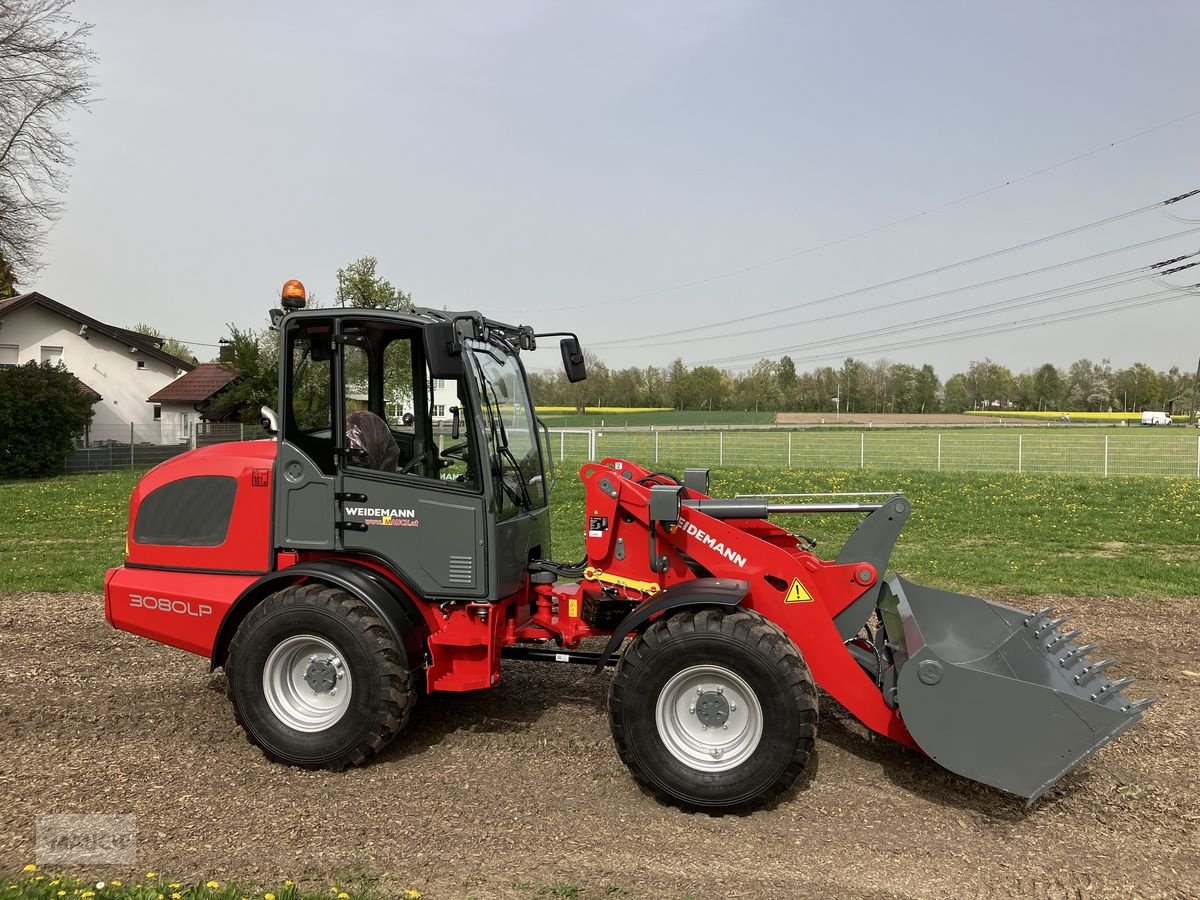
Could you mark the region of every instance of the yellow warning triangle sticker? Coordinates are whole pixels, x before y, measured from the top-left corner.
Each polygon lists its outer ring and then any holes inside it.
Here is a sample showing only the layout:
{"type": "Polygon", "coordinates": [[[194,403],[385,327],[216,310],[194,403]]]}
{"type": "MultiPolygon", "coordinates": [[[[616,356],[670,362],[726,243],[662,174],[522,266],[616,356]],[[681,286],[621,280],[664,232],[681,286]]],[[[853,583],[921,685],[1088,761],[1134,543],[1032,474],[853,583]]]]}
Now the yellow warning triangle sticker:
{"type": "Polygon", "coordinates": [[[794,578],[789,589],[784,599],[785,603],[813,602],[813,598],[807,591],[798,579],[794,578]]]}

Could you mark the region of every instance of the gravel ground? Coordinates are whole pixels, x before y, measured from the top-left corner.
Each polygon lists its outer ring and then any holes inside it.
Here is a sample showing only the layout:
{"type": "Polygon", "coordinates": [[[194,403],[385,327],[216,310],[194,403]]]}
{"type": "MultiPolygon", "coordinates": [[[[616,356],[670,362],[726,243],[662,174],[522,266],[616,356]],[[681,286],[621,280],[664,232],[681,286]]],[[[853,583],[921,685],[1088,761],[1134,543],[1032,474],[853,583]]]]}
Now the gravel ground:
{"type": "MultiPolygon", "coordinates": [[[[497,689],[469,695],[433,697],[419,706],[409,730],[375,763],[343,774],[308,772],[268,763],[235,726],[219,674],[210,677],[204,660],[108,629],[97,595],[0,595],[0,871],[12,872],[34,857],[34,816],[48,812],[134,813],[138,821],[138,873],[150,868],[176,878],[271,883],[290,877],[324,886],[337,876],[377,875],[382,893],[415,886],[429,898],[572,896],[565,886],[582,887],[582,896],[713,897],[1195,897],[1200,878],[1200,796],[1196,785],[1200,654],[1194,634],[1200,601],[1059,600],[1139,682],[1133,690],[1160,696],[1141,724],[1060,783],[1029,812],[1018,801],[950,774],[918,755],[869,734],[826,698],[815,761],[781,803],[750,816],[714,818],[661,806],[638,789],[627,775],[609,739],[604,706],[608,679],[581,667],[509,664],[497,689]]],[[[121,877],[111,868],[82,874],[121,877]]]]}

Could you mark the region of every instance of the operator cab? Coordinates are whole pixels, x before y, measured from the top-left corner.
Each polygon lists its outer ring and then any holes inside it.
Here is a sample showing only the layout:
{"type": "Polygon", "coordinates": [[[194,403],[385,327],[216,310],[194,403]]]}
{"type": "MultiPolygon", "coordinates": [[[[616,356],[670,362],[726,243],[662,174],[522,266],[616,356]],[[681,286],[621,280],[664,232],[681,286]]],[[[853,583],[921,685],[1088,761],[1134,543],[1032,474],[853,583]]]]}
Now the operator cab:
{"type": "MultiPolygon", "coordinates": [[[[274,316],[281,340],[279,439],[275,484],[275,548],[315,555],[355,553],[388,566],[414,593],[431,600],[497,601],[524,587],[529,561],[550,556],[547,467],[552,465],[546,429],[536,417],[519,351],[534,348],[533,331],[486,320],[478,314],[424,310],[312,309],[274,316]]],[[[572,335],[563,356],[583,358],[572,335]]]]}

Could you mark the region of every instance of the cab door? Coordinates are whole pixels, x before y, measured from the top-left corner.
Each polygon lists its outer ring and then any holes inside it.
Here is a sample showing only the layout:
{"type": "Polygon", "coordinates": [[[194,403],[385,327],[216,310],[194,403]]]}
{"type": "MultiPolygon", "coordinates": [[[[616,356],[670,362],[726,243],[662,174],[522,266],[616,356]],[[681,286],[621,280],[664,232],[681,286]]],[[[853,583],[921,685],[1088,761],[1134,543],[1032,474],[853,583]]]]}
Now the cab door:
{"type": "Polygon", "coordinates": [[[338,510],[336,537],[339,550],[370,556],[386,562],[418,593],[431,599],[485,599],[489,593],[484,499],[479,472],[476,435],[467,416],[452,411],[463,408],[464,383],[459,380],[436,381],[430,377],[420,329],[366,316],[340,320],[336,339],[340,417],[336,470],[338,510]]]}

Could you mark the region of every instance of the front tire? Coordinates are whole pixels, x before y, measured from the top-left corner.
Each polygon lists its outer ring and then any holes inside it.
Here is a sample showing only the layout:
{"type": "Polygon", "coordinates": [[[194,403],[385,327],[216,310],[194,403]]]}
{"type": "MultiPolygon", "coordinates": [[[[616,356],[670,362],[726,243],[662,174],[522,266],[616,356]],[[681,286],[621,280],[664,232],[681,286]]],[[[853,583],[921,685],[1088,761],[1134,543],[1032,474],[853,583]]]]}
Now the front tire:
{"type": "Polygon", "coordinates": [[[691,609],[658,620],[631,642],[618,663],[609,696],[610,727],[619,753],[636,780],[665,801],[687,808],[719,813],[747,811],[767,803],[788,788],[807,764],[815,738],[818,704],[816,688],[802,655],[781,629],[757,613],[743,610],[691,609]]]}
{"type": "Polygon", "coordinates": [[[370,608],[343,590],[318,584],[291,586],[267,598],[247,615],[232,640],[226,667],[228,691],[238,721],[248,736],[272,760],[298,766],[339,770],[362,763],[385,747],[405,726],[417,696],[413,675],[402,665],[403,658],[386,626],[370,608]]]}

